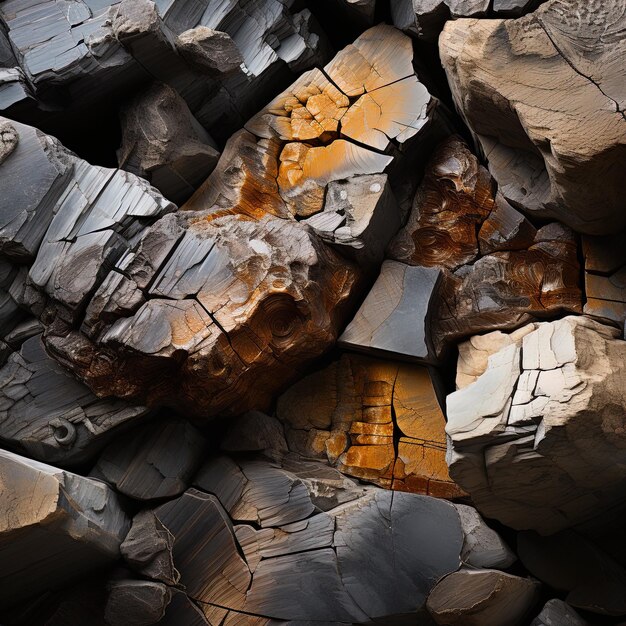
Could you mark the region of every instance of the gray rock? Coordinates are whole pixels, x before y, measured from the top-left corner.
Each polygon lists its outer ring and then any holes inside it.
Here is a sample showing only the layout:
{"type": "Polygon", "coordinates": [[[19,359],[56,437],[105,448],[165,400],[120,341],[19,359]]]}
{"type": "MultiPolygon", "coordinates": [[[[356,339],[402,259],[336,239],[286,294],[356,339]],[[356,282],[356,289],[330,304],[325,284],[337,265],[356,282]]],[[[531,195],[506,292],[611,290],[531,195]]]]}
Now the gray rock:
{"type": "Polygon", "coordinates": [[[76,464],[94,457],[113,435],[122,427],[148,414],[148,407],[130,404],[120,399],[96,397],[90,389],[76,379],[46,352],[39,334],[26,340],[18,351],[11,354],[0,370],[0,437],[6,442],[39,460],[66,465],[76,464]]]}
{"type": "Polygon", "coordinates": [[[111,626],[127,626],[131,624],[135,626],[148,626],[159,623],[164,616],[168,605],[171,599],[171,592],[169,588],[161,583],[136,580],[116,580],[109,585],[109,593],[105,610],[105,619],[107,624],[111,626]]]}
{"type": "Polygon", "coordinates": [[[186,488],[200,463],[207,443],[199,431],[186,421],[179,418],[163,418],[156,421],[152,421],[110,444],[102,453],[91,475],[111,483],[119,492],[139,500],[146,500],[179,496],[186,488]]]}
{"type": "Polygon", "coordinates": [[[540,584],[532,579],[515,576],[495,570],[483,570],[463,569],[445,577],[437,584],[428,597],[427,608],[437,624],[451,626],[520,626],[538,600],[540,584]]]}
{"type": "Polygon", "coordinates": [[[174,539],[173,535],[165,528],[152,511],[142,511],[133,518],[131,527],[120,547],[120,551],[127,564],[138,573],[171,586],[177,585],[181,575],[176,569],[173,562],[172,551],[174,539]]]}
{"type": "Polygon", "coordinates": [[[437,360],[437,354],[433,351],[430,331],[432,303],[436,295],[442,272],[436,268],[413,267],[393,261],[384,261],[379,277],[355,317],[340,337],[339,342],[343,347],[385,355],[393,355],[416,360],[431,362],[437,360]]]}
{"type": "Polygon", "coordinates": [[[122,129],[122,144],[118,152],[118,160],[120,168],[147,179],[169,199],[177,204],[182,204],[208,176],[217,163],[219,156],[214,141],[192,115],[185,101],[169,86],[156,83],[133,100],[121,111],[122,129]]]}
{"type": "Polygon", "coordinates": [[[228,452],[256,452],[265,451],[265,455],[280,455],[286,453],[288,449],[282,425],[278,419],[257,411],[251,411],[236,418],[229,427],[221,441],[221,449],[228,452]]]}
{"type": "Polygon", "coordinates": [[[227,33],[213,30],[204,26],[199,26],[179,34],[176,41],[177,49],[190,65],[198,70],[211,76],[226,76],[238,70],[243,63],[243,58],[233,40],[227,33]]]}
{"type": "Polygon", "coordinates": [[[587,626],[587,622],[570,606],[566,603],[557,599],[552,599],[547,602],[538,616],[531,622],[530,626],[587,626]]]}
{"type": "Polygon", "coordinates": [[[0,451],[0,480],[3,491],[0,531],[0,574],[4,582],[0,591],[0,606],[5,608],[42,593],[53,591],[97,568],[113,562],[119,557],[119,547],[129,527],[129,521],[120,506],[115,493],[104,484],[4,451],[0,451]]]}

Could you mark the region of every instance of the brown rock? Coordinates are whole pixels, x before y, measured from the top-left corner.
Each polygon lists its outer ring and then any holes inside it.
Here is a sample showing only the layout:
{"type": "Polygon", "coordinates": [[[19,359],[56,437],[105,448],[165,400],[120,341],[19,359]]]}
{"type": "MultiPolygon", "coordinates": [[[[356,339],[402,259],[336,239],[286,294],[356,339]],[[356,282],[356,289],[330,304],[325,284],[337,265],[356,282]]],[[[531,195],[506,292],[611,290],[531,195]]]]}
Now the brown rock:
{"type": "Polygon", "coordinates": [[[445,458],[444,420],[429,370],[423,367],[390,362],[346,354],[325,369],[309,376],[292,386],[278,401],[277,415],[286,425],[288,445],[292,451],[308,456],[325,458],[344,473],[387,487],[445,497],[457,497],[463,493],[448,479],[445,458]]]}

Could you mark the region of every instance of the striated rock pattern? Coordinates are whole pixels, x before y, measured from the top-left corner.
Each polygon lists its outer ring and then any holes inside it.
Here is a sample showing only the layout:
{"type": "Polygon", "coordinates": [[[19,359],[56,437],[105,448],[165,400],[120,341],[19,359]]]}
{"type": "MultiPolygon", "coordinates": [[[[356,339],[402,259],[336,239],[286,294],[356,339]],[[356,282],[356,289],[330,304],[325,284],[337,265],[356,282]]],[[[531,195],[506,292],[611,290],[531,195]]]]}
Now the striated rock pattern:
{"type": "MultiPolygon", "coordinates": [[[[474,380],[464,379],[465,386],[447,397],[450,473],[454,480],[469,493],[477,508],[485,515],[518,529],[532,529],[547,534],[585,522],[622,503],[625,475],[623,471],[624,438],[624,411],[622,374],[624,345],[617,330],[583,317],[567,317],[558,321],[539,324],[523,336],[521,332],[510,342],[495,342],[482,348],[489,353],[487,361],[480,357],[484,370],[474,380]]],[[[470,345],[464,350],[471,355],[476,349],[470,345]]]]}
{"type": "Polygon", "coordinates": [[[549,0],[533,13],[517,20],[460,20],[447,22],[440,40],[440,52],[457,107],[478,140],[489,162],[489,168],[506,200],[529,214],[556,219],[586,234],[609,234],[626,226],[621,195],[622,170],[619,165],[626,154],[624,104],[626,94],[623,58],[625,43],[621,35],[626,18],[621,3],[549,0]],[[551,76],[547,90],[545,76],[551,76]]]}
{"type": "Polygon", "coordinates": [[[445,460],[445,420],[437,398],[436,385],[428,368],[346,354],[326,368],[303,379],[281,396],[278,402],[277,415],[285,423],[288,449],[307,457],[326,459],[343,473],[389,488],[444,497],[457,497],[464,494],[449,478],[445,460]]]}
{"type": "Polygon", "coordinates": [[[626,615],[626,472],[624,140],[626,5],[618,0],[7,0],[0,2],[0,172],[0,623],[7,626],[506,626],[623,626],[626,615]]]}

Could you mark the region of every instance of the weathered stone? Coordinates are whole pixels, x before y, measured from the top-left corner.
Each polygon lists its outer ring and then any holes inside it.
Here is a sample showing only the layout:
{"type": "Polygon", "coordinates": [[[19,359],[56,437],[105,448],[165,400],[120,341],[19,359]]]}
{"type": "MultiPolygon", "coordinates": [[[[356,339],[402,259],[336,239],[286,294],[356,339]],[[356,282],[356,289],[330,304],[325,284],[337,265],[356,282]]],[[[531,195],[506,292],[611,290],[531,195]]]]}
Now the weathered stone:
{"type": "Polygon", "coordinates": [[[626,284],[625,280],[626,252],[626,235],[620,234],[599,237],[585,236],[582,239],[585,273],[585,289],[586,299],[584,310],[586,314],[600,319],[623,323],[626,319],[626,284]]]}
{"type": "Polygon", "coordinates": [[[437,361],[438,353],[432,348],[431,327],[431,319],[442,277],[442,272],[436,268],[414,267],[393,261],[387,260],[383,264],[378,278],[356,315],[339,339],[339,343],[344,347],[372,353],[428,362],[437,361]]]}
{"type": "Polygon", "coordinates": [[[134,99],[121,111],[122,129],[122,144],[118,152],[118,160],[120,168],[147,179],[169,199],[178,204],[187,200],[213,170],[219,157],[214,141],[192,115],[183,99],[169,86],[157,83],[134,99]]]}
{"type": "Polygon", "coordinates": [[[591,612],[607,615],[626,615],[626,597],[624,593],[626,586],[626,570],[609,556],[583,537],[572,531],[564,531],[549,537],[542,537],[533,532],[523,532],[518,535],[518,552],[523,565],[535,576],[558,591],[567,593],[565,599],[569,605],[591,612]]]}
{"type": "Polygon", "coordinates": [[[460,517],[465,537],[462,555],[463,562],[472,567],[508,569],[517,559],[515,555],[497,533],[490,528],[474,508],[461,504],[455,504],[460,517]]]}
{"type": "Polygon", "coordinates": [[[624,450],[624,399],[623,370],[626,348],[618,330],[583,317],[567,317],[558,321],[538,324],[529,334],[522,333],[499,349],[496,342],[484,372],[472,383],[447,397],[450,474],[471,496],[474,503],[483,514],[518,529],[534,529],[545,534],[598,518],[624,501],[623,493],[626,476],[622,470],[624,450]]]}
{"type": "Polygon", "coordinates": [[[0,517],[0,566],[3,583],[0,593],[0,605],[5,608],[43,592],[52,591],[98,567],[114,561],[119,557],[119,547],[129,527],[129,522],[119,504],[116,495],[105,485],[5,451],[0,451],[0,483],[2,487],[2,513],[0,517]]]}
{"type": "Polygon", "coordinates": [[[213,30],[204,26],[199,26],[179,34],[176,41],[177,49],[190,64],[198,70],[212,76],[224,76],[235,72],[243,63],[243,59],[235,43],[227,33],[213,30]]]}
{"type": "Polygon", "coordinates": [[[366,176],[356,176],[345,181],[332,182],[328,185],[323,211],[302,221],[307,224],[324,240],[334,245],[346,255],[356,260],[360,266],[378,268],[383,258],[386,245],[401,226],[401,214],[385,174],[366,176]]]}
{"type": "Polygon", "coordinates": [[[623,60],[626,49],[626,39],[622,36],[624,16],[621,6],[615,4],[591,5],[584,0],[565,2],[549,0],[533,13],[517,20],[456,20],[447,23],[440,40],[440,52],[457,107],[476,136],[489,160],[489,167],[504,197],[515,206],[538,216],[555,218],[579,231],[591,234],[605,234],[623,228],[626,223],[622,205],[622,173],[618,165],[626,156],[624,105],[626,97],[623,60]],[[550,88],[546,90],[545,75],[551,76],[550,88]],[[607,30],[614,34],[609,43],[606,37],[607,30]]]}
{"type": "Polygon", "coordinates": [[[566,603],[557,599],[547,601],[540,614],[532,621],[530,626],[587,626],[587,622],[571,607],[566,603]]]}
{"type": "Polygon", "coordinates": [[[178,584],[180,576],[173,563],[172,550],[174,538],[171,534],[156,517],[152,511],[142,511],[133,518],[131,527],[120,547],[120,551],[127,564],[138,573],[171,586],[178,584]]]}
{"type": "Polygon", "coordinates": [[[449,575],[437,584],[428,597],[427,608],[437,624],[453,626],[520,626],[538,599],[539,583],[531,579],[518,577],[495,570],[477,570],[465,569],[449,575]]]}
{"type": "Polygon", "coordinates": [[[555,222],[538,230],[533,243],[528,249],[493,253],[479,259],[472,265],[463,266],[453,274],[446,274],[441,286],[440,294],[431,313],[433,320],[431,331],[435,353],[440,353],[448,343],[455,343],[472,335],[495,330],[512,330],[530,321],[564,313],[582,313],[582,296],[579,284],[579,268],[576,240],[572,232],[555,222]]]}
{"type": "Polygon", "coordinates": [[[98,398],[89,388],[79,381],[47,354],[39,334],[26,340],[17,352],[12,353],[0,370],[0,436],[3,441],[37,459],[63,465],[73,465],[93,458],[115,433],[128,424],[148,414],[149,410],[144,406],[134,406],[116,398],[98,398]]]}
{"type": "Polygon", "coordinates": [[[148,626],[159,623],[164,616],[168,605],[171,599],[171,592],[169,588],[161,583],[136,580],[116,580],[109,585],[109,594],[105,610],[105,619],[107,624],[111,626],[126,626],[130,624],[137,626],[148,626]]]}
{"type": "Polygon", "coordinates": [[[108,445],[100,456],[90,475],[109,482],[119,492],[139,500],[146,500],[178,496],[186,489],[200,463],[207,443],[197,429],[183,419],[175,418],[163,418],[156,421],[152,421],[108,445]]]}
{"type": "Polygon", "coordinates": [[[479,255],[499,250],[511,250],[527,248],[532,244],[536,233],[535,228],[502,198],[496,196],[494,180],[458,135],[443,141],[428,164],[425,175],[416,195],[408,222],[389,246],[388,257],[406,264],[429,267],[438,267],[454,270],[475,260],[479,255]]]}
{"type": "MultiPolygon", "coordinates": [[[[252,526],[240,525],[233,529],[215,497],[191,489],[179,499],[159,507],[155,513],[175,537],[174,558],[189,596],[209,615],[225,619],[224,609],[232,612],[266,616],[258,623],[271,619],[297,623],[322,622],[362,623],[420,614],[429,591],[440,577],[459,568],[463,533],[456,510],[448,503],[430,498],[372,489],[360,498],[335,509],[285,526],[255,530],[252,526]],[[366,564],[377,563],[376,572],[366,564]]],[[[281,494],[275,494],[275,504],[282,502],[281,494]]],[[[232,614],[233,624],[241,623],[232,614]]]]}
{"type": "Polygon", "coordinates": [[[291,450],[307,457],[325,458],[344,473],[387,487],[445,497],[453,497],[463,494],[449,479],[445,462],[444,416],[439,405],[434,383],[429,370],[423,367],[379,360],[353,355],[344,355],[328,367],[301,380],[278,399],[277,415],[285,424],[288,444],[291,450]]]}
{"type": "Polygon", "coordinates": [[[259,452],[263,451],[267,454],[281,454],[288,451],[282,424],[276,418],[257,411],[250,411],[234,420],[221,440],[221,449],[230,452],[259,452]]]}

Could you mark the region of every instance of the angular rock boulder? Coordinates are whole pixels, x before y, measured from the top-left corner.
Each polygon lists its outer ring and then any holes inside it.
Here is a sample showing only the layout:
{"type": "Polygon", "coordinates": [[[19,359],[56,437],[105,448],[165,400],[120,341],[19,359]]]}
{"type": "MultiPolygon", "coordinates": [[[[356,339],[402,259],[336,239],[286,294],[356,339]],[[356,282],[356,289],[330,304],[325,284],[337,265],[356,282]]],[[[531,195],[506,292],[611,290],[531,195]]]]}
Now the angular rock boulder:
{"type": "Polygon", "coordinates": [[[622,229],[626,224],[622,199],[622,163],[626,155],[625,72],[626,39],[623,35],[625,17],[620,3],[592,5],[584,0],[565,1],[549,0],[533,13],[516,20],[457,20],[446,23],[439,45],[441,56],[457,107],[478,140],[489,161],[489,167],[505,199],[529,214],[557,219],[581,232],[599,235],[622,229]],[[550,85],[547,90],[545,77],[550,75],[550,85]]]}
{"type": "MultiPolygon", "coordinates": [[[[449,444],[448,459],[451,477],[470,494],[477,508],[485,515],[518,529],[533,529],[546,534],[602,517],[607,511],[623,504],[626,475],[624,471],[624,431],[625,409],[624,386],[626,347],[618,330],[581,316],[537,324],[528,334],[520,333],[511,341],[482,345],[490,355],[482,354],[476,377],[465,379],[466,386],[447,397],[447,408],[449,444]]],[[[469,345],[464,352],[470,354],[476,349],[469,345]]]]}
{"type": "Polygon", "coordinates": [[[0,481],[2,496],[0,521],[0,567],[3,583],[0,592],[0,605],[5,608],[38,594],[55,590],[91,571],[115,561],[120,555],[119,547],[129,529],[129,521],[119,504],[116,494],[104,484],[1,450],[0,455],[0,481]]]}

